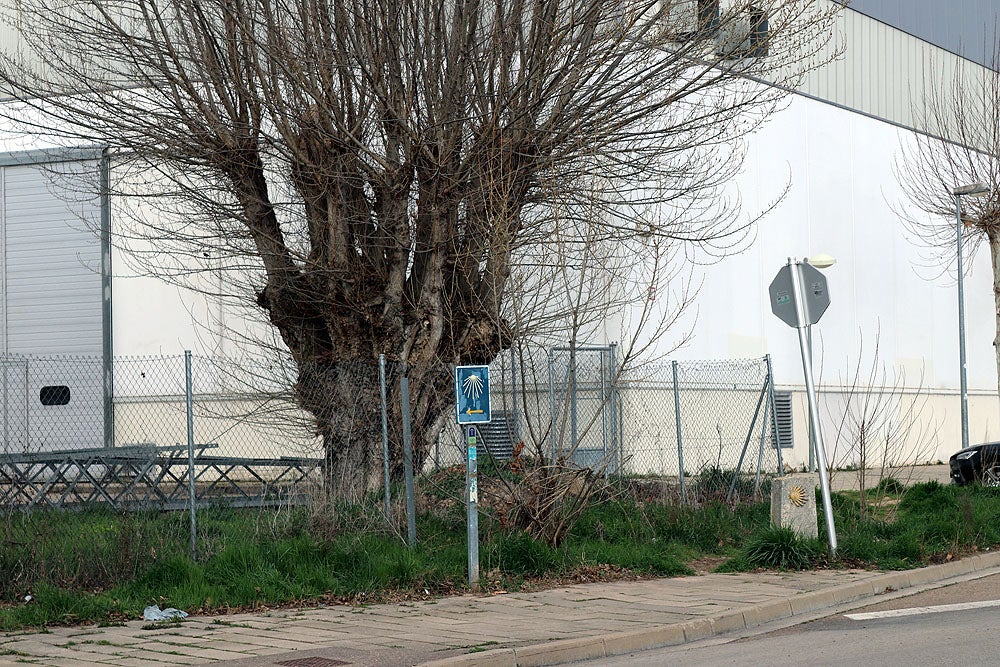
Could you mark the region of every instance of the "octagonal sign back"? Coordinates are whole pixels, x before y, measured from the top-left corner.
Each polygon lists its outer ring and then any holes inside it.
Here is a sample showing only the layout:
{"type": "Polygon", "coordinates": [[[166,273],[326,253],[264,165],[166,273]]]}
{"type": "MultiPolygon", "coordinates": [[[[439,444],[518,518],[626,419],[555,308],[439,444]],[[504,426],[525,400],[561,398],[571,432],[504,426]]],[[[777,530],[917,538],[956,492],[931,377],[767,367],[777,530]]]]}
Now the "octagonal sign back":
{"type": "Polygon", "coordinates": [[[782,266],[769,287],[769,292],[772,312],[788,325],[794,327],[798,326],[796,314],[796,299],[801,298],[805,320],[802,325],[816,324],[830,305],[830,300],[826,278],[819,270],[807,263],[799,263],[782,266]],[[801,296],[795,295],[792,271],[798,270],[802,292],[801,296]]]}

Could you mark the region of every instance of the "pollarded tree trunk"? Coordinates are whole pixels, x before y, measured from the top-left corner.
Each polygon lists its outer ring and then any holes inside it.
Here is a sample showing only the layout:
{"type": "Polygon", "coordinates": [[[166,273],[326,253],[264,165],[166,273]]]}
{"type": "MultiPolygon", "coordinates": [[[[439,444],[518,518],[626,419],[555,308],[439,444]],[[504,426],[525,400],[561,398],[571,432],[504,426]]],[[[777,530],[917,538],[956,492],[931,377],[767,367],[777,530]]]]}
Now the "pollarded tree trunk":
{"type": "MultiPolygon", "coordinates": [[[[368,252],[345,252],[341,240],[302,259],[288,249],[258,161],[235,162],[233,180],[239,190],[243,213],[265,263],[267,282],[255,299],[281,335],[299,370],[294,392],[301,407],[314,416],[317,435],[322,436],[328,491],[335,496],[356,498],[374,488],[382,471],[380,396],[377,355],[383,351],[395,370],[387,379],[392,473],[397,476],[402,468],[399,376],[404,361],[410,382],[410,405],[414,466],[419,471],[436,436],[435,427],[451,402],[452,363],[488,363],[502,350],[510,336],[500,314],[500,299],[508,273],[505,258],[491,259],[484,271],[480,266],[482,236],[455,232],[463,197],[445,194],[424,169],[414,170],[419,186],[412,220],[420,235],[431,240],[409,251],[410,217],[404,208],[396,219],[386,213],[388,195],[378,198],[382,224],[377,238],[357,237],[353,244],[372,244],[368,252]],[[406,235],[397,241],[386,240],[401,228],[406,235]]],[[[332,182],[317,183],[316,174],[294,178],[293,183],[304,193],[306,218],[316,237],[344,225],[344,221],[371,217],[370,202],[338,194],[332,182]]],[[[465,212],[465,225],[490,229],[489,220],[517,220],[516,213],[498,203],[485,220],[465,212]]],[[[378,183],[375,191],[399,189],[395,184],[378,183]]]]}
{"type": "Polygon", "coordinates": [[[360,498],[377,483],[377,474],[380,469],[381,441],[380,390],[377,365],[367,360],[325,363],[301,362],[295,389],[298,403],[313,415],[318,435],[322,438],[326,489],[335,496],[356,499],[360,498]]]}
{"type": "Polygon", "coordinates": [[[998,396],[1000,398],[1000,230],[994,225],[989,225],[986,230],[989,244],[993,275],[994,308],[995,312],[995,332],[994,347],[997,370],[998,396]]]}
{"type": "MultiPolygon", "coordinates": [[[[314,416],[318,436],[322,436],[326,488],[331,495],[340,498],[358,499],[379,485],[383,471],[381,397],[378,362],[367,359],[323,364],[307,363],[300,366],[295,391],[299,404],[314,416]]],[[[452,376],[451,364],[437,362],[420,367],[409,368],[411,429],[414,467],[418,471],[422,468],[436,440],[443,416],[452,408],[451,398],[452,376]]],[[[387,364],[386,380],[389,435],[390,476],[397,481],[403,475],[401,388],[401,364],[395,362],[387,364]]]]}
{"type": "MultiPolygon", "coordinates": [[[[317,434],[322,438],[326,488],[334,497],[358,499],[380,484],[383,468],[382,445],[381,396],[378,361],[376,356],[368,358],[358,357],[333,361],[300,361],[294,390],[298,404],[313,416],[317,434]]],[[[426,360],[409,362],[406,371],[409,382],[409,402],[414,467],[418,471],[422,468],[443,424],[442,418],[452,409],[453,363],[441,359],[453,359],[460,363],[480,363],[489,361],[500,351],[500,327],[480,324],[467,328],[462,340],[462,353],[453,352],[424,355],[426,360]]],[[[389,433],[390,476],[399,480],[403,473],[401,387],[403,364],[387,354],[386,374],[387,414],[389,433]]],[[[302,342],[301,336],[287,335],[285,341],[302,342]]],[[[332,349],[326,353],[326,358],[334,357],[338,350],[332,349]]]]}

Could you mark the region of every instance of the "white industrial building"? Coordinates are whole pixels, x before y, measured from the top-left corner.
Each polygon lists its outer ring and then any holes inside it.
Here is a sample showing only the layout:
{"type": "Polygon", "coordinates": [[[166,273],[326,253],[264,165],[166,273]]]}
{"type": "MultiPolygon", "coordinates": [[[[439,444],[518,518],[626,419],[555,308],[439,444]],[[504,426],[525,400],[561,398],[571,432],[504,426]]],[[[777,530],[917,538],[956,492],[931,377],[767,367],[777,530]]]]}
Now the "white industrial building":
{"type": "MultiPolygon", "coordinates": [[[[932,397],[922,418],[934,440],[932,449],[914,454],[921,460],[945,459],[960,444],[956,277],[927,266],[920,247],[909,240],[893,208],[907,205],[893,168],[903,145],[912,141],[916,112],[930,82],[949,76],[960,66],[986,68],[992,36],[984,30],[1000,20],[1000,6],[984,0],[938,3],[927,0],[854,0],[837,21],[845,52],[835,62],[809,74],[788,105],[752,138],[744,171],[735,187],[749,211],[765,206],[790,182],[790,193],[757,228],[754,240],[741,252],[697,269],[704,282],[696,306],[678,327],[692,330],[690,342],[669,355],[680,360],[722,359],[771,355],[779,388],[795,392],[794,448],[785,454],[785,462],[803,463],[807,454],[801,365],[795,332],[770,314],[767,286],[787,258],[826,253],[838,260],[827,272],[833,303],[815,330],[818,374],[830,407],[826,425],[833,431],[841,387],[857,362],[863,339],[866,369],[878,334],[880,359],[891,377],[905,377],[903,397],[922,387],[932,397]]],[[[70,378],[27,377],[23,396],[6,396],[9,405],[25,399],[24,418],[30,420],[45,387],[71,386],[75,406],[85,405],[98,430],[112,356],[177,354],[186,349],[209,355],[227,352],[226,333],[193,325],[225,315],[200,297],[153,279],[128,275],[127,264],[95,230],[108,229],[114,202],[59,188],[48,162],[69,160],[91,174],[101,172],[101,151],[34,150],[21,143],[0,160],[0,281],[0,352],[9,355],[84,355],[104,359],[104,386],[74,386],[70,378]]],[[[971,430],[973,442],[1000,437],[1000,418],[994,350],[993,282],[988,255],[972,257],[966,282],[971,430]]],[[[603,342],[616,342],[617,333],[609,329],[603,342]]],[[[24,373],[24,368],[11,366],[4,373],[24,373]]],[[[21,417],[6,415],[5,428],[21,417]]]]}
{"type": "MultiPolygon", "coordinates": [[[[828,450],[834,448],[846,391],[860,358],[862,381],[869,373],[877,337],[879,364],[886,367],[886,383],[900,385],[896,410],[902,428],[921,393],[929,397],[909,435],[913,445],[907,457],[917,461],[945,460],[961,446],[956,271],[928,263],[927,250],[908,237],[897,210],[910,208],[893,169],[905,146],[912,145],[926,95],[933,85],[951,81],[959,69],[974,78],[993,62],[994,34],[1000,12],[998,3],[977,0],[943,3],[920,0],[854,0],[837,20],[844,51],[837,60],[809,74],[790,102],[752,139],[745,169],[736,188],[748,208],[764,207],[788,180],[792,189],[779,206],[762,221],[750,248],[704,268],[702,292],[687,322],[695,335],[670,357],[694,360],[772,355],[777,387],[796,393],[794,452],[784,458],[801,463],[806,457],[807,428],[802,369],[796,333],[771,314],[767,287],[788,257],[803,258],[822,253],[835,257],[838,263],[826,271],[832,304],[814,331],[817,373],[824,396],[824,427],[828,450]]],[[[997,395],[993,286],[989,252],[985,249],[966,261],[966,297],[970,438],[973,443],[1000,438],[1000,402],[997,395]]]]}

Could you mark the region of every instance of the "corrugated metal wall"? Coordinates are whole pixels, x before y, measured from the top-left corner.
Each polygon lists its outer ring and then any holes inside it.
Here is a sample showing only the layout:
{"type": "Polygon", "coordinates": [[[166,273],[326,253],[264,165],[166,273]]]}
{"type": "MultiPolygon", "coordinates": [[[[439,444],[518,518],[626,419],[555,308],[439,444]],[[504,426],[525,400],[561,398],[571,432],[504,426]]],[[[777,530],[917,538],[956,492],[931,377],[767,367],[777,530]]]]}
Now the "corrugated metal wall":
{"type": "Polygon", "coordinates": [[[81,188],[81,182],[71,183],[61,179],[58,170],[51,172],[44,165],[16,165],[1,168],[3,257],[0,263],[4,288],[0,305],[3,315],[3,352],[13,354],[103,354],[103,328],[100,236],[94,232],[100,229],[100,201],[98,197],[73,190],[81,188]]]}
{"type": "Polygon", "coordinates": [[[1000,8],[996,0],[952,0],[945,2],[938,0],[850,0],[849,5],[852,10],[871,17],[923,40],[986,66],[993,65],[996,54],[996,41],[1000,8]]]}
{"type": "Polygon", "coordinates": [[[948,85],[960,71],[973,82],[985,76],[986,68],[946,50],[864,14],[848,9],[838,18],[836,42],[844,47],[843,53],[834,61],[807,74],[798,91],[804,94],[908,128],[926,130],[920,119],[921,108],[935,86],[948,85]]]}
{"type": "MultiPolygon", "coordinates": [[[[923,129],[913,110],[919,107],[930,85],[951,79],[964,62],[970,77],[981,76],[983,62],[995,47],[991,38],[1000,19],[1000,6],[987,0],[964,0],[958,3],[943,3],[930,0],[861,0],[857,6],[861,11],[849,8],[842,12],[836,28],[836,37],[827,52],[831,54],[839,44],[847,48],[836,61],[808,74],[798,92],[908,128],[923,129]],[[958,55],[967,46],[974,60],[965,60],[958,55]]],[[[19,34],[7,23],[16,16],[16,5],[8,0],[0,0],[0,19],[0,49],[10,52],[18,48],[19,34]]],[[[671,0],[682,12],[684,0],[671,0]]],[[[832,6],[835,0],[815,0],[832,6]]]]}
{"type": "Polygon", "coordinates": [[[93,188],[99,165],[97,160],[59,164],[31,164],[32,155],[19,155],[0,165],[0,236],[3,251],[0,255],[0,349],[5,355],[0,362],[0,423],[3,439],[3,451],[20,453],[98,447],[104,442],[107,361],[103,362],[109,328],[105,323],[104,288],[108,267],[102,263],[102,201],[93,188]],[[93,366],[88,373],[70,373],[61,362],[32,361],[15,355],[35,355],[89,355],[93,366]],[[44,396],[65,391],[67,400],[53,402],[44,396]]]}

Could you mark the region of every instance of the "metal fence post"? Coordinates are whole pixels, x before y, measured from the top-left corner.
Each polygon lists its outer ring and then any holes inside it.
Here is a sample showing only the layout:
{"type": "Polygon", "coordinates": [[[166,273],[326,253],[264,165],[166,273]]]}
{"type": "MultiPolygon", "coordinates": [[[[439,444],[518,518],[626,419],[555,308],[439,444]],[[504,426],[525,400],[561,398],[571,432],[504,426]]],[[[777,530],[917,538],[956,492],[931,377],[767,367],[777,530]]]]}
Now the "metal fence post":
{"type": "Polygon", "coordinates": [[[678,472],[681,500],[682,503],[686,502],[683,456],[683,448],[680,405],[679,400],[680,398],[678,376],[678,361],[672,361],[673,385],[675,404],[675,421],[679,471],[678,472]]]}
{"type": "Polygon", "coordinates": [[[602,450],[603,458],[604,476],[607,480],[609,474],[610,460],[608,456],[609,449],[608,444],[608,385],[607,370],[610,362],[605,358],[605,350],[600,350],[599,354],[600,396],[602,450]]]}
{"type": "Polygon", "coordinates": [[[609,402],[610,406],[611,440],[616,472],[621,472],[620,468],[623,457],[622,449],[623,445],[621,435],[618,402],[619,398],[617,389],[618,385],[618,374],[616,352],[618,343],[610,343],[609,348],[610,382],[609,402]]]}
{"type": "Polygon", "coordinates": [[[755,474],[754,491],[754,496],[760,491],[761,476],[763,461],[765,441],[767,430],[767,416],[770,405],[765,402],[764,411],[764,416],[761,423],[761,431],[758,456],[757,466],[755,474]]]}
{"type": "Polygon", "coordinates": [[[193,398],[192,373],[192,354],[190,350],[185,350],[185,382],[188,456],[188,470],[190,529],[190,548],[192,561],[196,559],[197,554],[196,492],[195,487],[194,456],[193,398]]]}
{"type": "Polygon", "coordinates": [[[30,402],[29,361],[26,357],[25,361],[24,384],[25,429],[24,452],[26,454],[30,452],[30,425],[31,427],[30,402]]]}
{"type": "Polygon", "coordinates": [[[402,375],[400,379],[401,407],[403,435],[403,455],[407,521],[407,539],[410,546],[415,545],[416,539],[415,510],[414,477],[412,450],[412,441],[410,417],[410,399],[407,364],[404,360],[401,365],[402,375]]]}
{"type": "Polygon", "coordinates": [[[508,430],[511,434],[513,441],[513,436],[520,433],[520,424],[518,408],[517,371],[516,357],[514,347],[512,343],[509,351],[511,374],[511,423],[513,424],[508,426],[508,430]]]}
{"type": "MultiPolygon", "coordinates": [[[[727,495],[727,502],[730,502],[734,493],[737,480],[741,472],[750,441],[752,437],[761,408],[764,403],[767,388],[765,379],[765,384],[762,388],[757,402],[755,410],[744,444],[742,448],[736,468],[734,471],[727,495]]],[[[765,420],[766,418],[766,409],[765,411],[765,420]]]]}
{"type": "Polygon", "coordinates": [[[9,357],[4,354],[3,358],[3,428],[4,450],[4,454],[10,454],[9,417],[9,404],[8,375],[9,357]]]}
{"type": "Polygon", "coordinates": [[[579,444],[578,439],[577,389],[576,345],[575,347],[575,341],[570,340],[570,411],[571,431],[570,456],[574,457],[579,444]]]}
{"type": "Polygon", "coordinates": [[[387,521],[391,522],[390,468],[389,463],[388,432],[387,399],[385,354],[379,354],[379,369],[381,404],[382,434],[384,489],[384,497],[385,513],[387,521]]]}
{"type": "Polygon", "coordinates": [[[780,431],[777,426],[777,419],[774,388],[774,382],[771,356],[768,353],[765,357],[767,369],[769,400],[771,415],[771,422],[774,435],[775,446],[777,451],[778,467],[777,474],[782,474],[784,469],[781,438],[780,437],[780,431]]]}
{"type": "Polygon", "coordinates": [[[548,352],[548,373],[549,387],[550,409],[550,438],[551,458],[553,463],[557,458],[556,413],[556,406],[554,376],[554,372],[553,368],[554,362],[554,350],[550,349],[548,352]]]}

